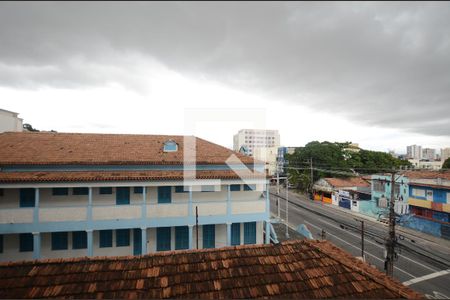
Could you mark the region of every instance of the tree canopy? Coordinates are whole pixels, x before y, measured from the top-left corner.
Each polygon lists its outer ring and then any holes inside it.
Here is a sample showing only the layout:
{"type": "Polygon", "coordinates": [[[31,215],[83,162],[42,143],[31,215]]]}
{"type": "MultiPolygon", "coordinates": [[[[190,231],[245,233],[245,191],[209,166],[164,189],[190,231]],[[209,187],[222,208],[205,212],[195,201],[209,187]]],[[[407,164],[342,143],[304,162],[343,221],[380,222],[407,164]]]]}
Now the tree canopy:
{"type": "Polygon", "coordinates": [[[370,174],[378,172],[383,169],[388,170],[405,166],[412,166],[408,161],[398,159],[387,153],[354,148],[351,146],[351,142],[339,143],[313,141],[298,149],[292,154],[287,154],[286,157],[289,163],[289,167],[298,168],[300,169],[288,169],[289,180],[299,189],[303,190],[307,187],[311,185],[310,179],[309,160],[312,159],[314,170],[314,181],[324,177],[349,177],[349,173],[358,174],[356,173],[370,174]]]}
{"type": "Polygon", "coordinates": [[[447,158],[444,162],[442,166],[442,169],[450,169],[450,158],[447,158]]]}

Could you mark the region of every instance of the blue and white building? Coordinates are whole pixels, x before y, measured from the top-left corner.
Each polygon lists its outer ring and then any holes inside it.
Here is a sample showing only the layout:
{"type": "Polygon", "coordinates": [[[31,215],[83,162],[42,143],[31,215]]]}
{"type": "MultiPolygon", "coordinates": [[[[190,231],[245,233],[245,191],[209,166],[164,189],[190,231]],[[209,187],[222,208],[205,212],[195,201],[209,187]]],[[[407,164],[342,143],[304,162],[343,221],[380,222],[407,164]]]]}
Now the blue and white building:
{"type": "Polygon", "coordinates": [[[184,249],[221,247],[231,245],[269,243],[269,235],[264,238],[263,231],[269,232],[270,209],[267,189],[268,181],[264,173],[264,164],[255,162],[252,158],[196,137],[144,135],[8,132],[0,135],[0,261],[89,256],[141,255],[151,252],[184,249]],[[229,157],[240,160],[230,164],[229,157]]]}

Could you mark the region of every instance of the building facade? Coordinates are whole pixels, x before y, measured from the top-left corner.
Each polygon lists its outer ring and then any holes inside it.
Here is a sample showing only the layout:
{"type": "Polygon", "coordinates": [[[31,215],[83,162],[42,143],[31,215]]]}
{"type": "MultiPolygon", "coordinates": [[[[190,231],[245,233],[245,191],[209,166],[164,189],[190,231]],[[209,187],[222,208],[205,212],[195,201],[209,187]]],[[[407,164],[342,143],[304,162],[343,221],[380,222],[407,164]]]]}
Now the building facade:
{"type": "Polygon", "coordinates": [[[426,172],[408,172],[409,182],[409,196],[408,201],[411,213],[413,217],[409,219],[405,226],[430,234],[450,240],[450,172],[426,172]]]}
{"type": "Polygon", "coordinates": [[[270,210],[264,164],[255,164],[252,158],[195,137],[170,136],[92,134],[40,133],[0,133],[0,261],[91,256],[142,255],[150,252],[183,249],[220,247],[230,245],[269,243],[269,234],[263,241],[263,230],[269,231],[270,210]],[[231,164],[225,162],[233,154],[241,161],[231,164]],[[190,158],[186,158],[185,149],[196,149],[190,158]]]}
{"type": "Polygon", "coordinates": [[[261,148],[280,147],[280,136],[278,130],[270,130],[248,129],[241,129],[238,133],[234,135],[233,140],[233,147],[234,151],[239,151],[242,146],[246,146],[249,154],[251,157],[254,153],[254,149],[258,147],[261,148]]]}
{"type": "Polygon", "coordinates": [[[414,159],[408,159],[408,161],[412,164],[413,168],[418,169],[438,170],[440,170],[441,169],[444,162],[443,160],[436,161],[432,161],[421,159],[422,160],[414,159]]]}
{"type": "Polygon", "coordinates": [[[294,153],[296,149],[300,148],[302,147],[278,147],[277,154],[276,163],[277,161],[277,172],[280,174],[285,174],[286,172],[285,168],[284,167],[288,162],[286,158],[287,153],[288,154],[292,154],[294,153]]]}
{"type": "Polygon", "coordinates": [[[430,161],[434,161],[436,158],[436,150],[431,148],[423,148],[422,153],[422,159],[428,160],[430,161]]]}
{"type": "Polygon", "coordinates": [[[6,110],[0,109],[0,133],[3,132],[11,131],[15,132],[19,132],[23,131],[23,119],[19,118],[17,113],[6,110]]]}
{"type": "Polygon", "coordinates": [[[258,160],[265,162],[265,169],[267,174],[272,176],[276,174],[277,166],[276,164],[277,162],[278,147],[256,147],[253,151],[253,157],[258,160]]]}
{"type": "Polygon", "coordinates": [[[450,148],[443,148],[442,147],[441,152],[440,158],[442,162],[445,162],[446,159],[450,158],[450,148]]]}
{"type": "Polygon", "coordinates": [[[422,159],[422,147],[418,145],[410,145],[412,146],[407,146],[407,157],[410,159],[418,159],[418,160],[422,159]]]}
{"type": "MultiPolygon", "coordinates": [[[[382,216],[388,216],[389,206],[391,195],[391,175],[382,174],[371,175],[371,192],[372,202],[369,208],[360,208],[360,212],[364,213],[368,215],[377,217],[382,216]]],[[[399,176],[395,177],[394,196],[394,210],[397,215],[405,215],[409,214],[408,197],[408,177],[403,175],[399,176]]]]}
{"type": "MultiPolygon", "coordinates": [[[[360,198],[361,200],[365,197],[362,194],[359,198],[359,192],[364,193],[370,193],[370,185],[365,179],[357,177],[350,178],[324,178],[317,180],[313,186],[313,199],[315,200],[349,209],[351,209],[352,204],[352,200],[358,201],[360,198]]],[[[358,203],[354,203],[355,207],[358,203]]]]}

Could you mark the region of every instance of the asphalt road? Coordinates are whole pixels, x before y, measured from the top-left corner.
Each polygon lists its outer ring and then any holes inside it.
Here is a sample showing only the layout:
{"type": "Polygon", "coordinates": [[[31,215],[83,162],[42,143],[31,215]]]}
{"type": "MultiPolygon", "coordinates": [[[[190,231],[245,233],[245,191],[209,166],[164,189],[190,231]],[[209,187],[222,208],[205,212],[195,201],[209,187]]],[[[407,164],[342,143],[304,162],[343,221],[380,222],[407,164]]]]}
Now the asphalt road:
{"type": "MultiPolygon", "coordinates": [[[[448,259],[450,258],[450,249],[430,243],[424,240],[419,240],[415,237],[404,234],[405,239],[400,242],[406,247],[398,250],[398,259],[394,265],[394,277],[429,298],[440,299],[446,298],[450,299],[450,267],[448,259]],[[434,257],[434,253],[440,255],[434,257]]],[[[311,232],[314,238],[320,239],[322,230],[326,232],[326,239],[355,256],[361,256],[361,234],[359,229],[361,223],[355,220],[355,216],[339,209],[309,200],[304,196],[289,192],[290,203],[289,208],[289,226],[294,229],[301,224],[305,224],[311,232]]],[[[387,236],[387,227],[379,222],[365,220],[365,254],[366,262],[377,267],[380,271],[384,272],[384,236],[387,236]]],[[[272,216],[277,216],[278,212],[276,197],[270,194],[272,216]]],[[[282,222],[286,219],[286,199],[279,199],[282,222]]],[[[283,189],[279,196],[285,198],[286,193],[283,189]]],[[[271,189],[271,193],[276,193],[275,189],[271,189]]]]}

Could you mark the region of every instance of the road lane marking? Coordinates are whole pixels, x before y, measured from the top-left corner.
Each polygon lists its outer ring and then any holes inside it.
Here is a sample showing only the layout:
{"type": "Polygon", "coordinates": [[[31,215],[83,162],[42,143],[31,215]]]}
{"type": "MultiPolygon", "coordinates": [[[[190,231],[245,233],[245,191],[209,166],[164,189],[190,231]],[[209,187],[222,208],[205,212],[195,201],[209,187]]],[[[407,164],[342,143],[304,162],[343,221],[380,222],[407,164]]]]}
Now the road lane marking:
{"type": "MultiPolygon", "coordinates": [[[[398,254],[398,256],[410,261],[414,263],[423,267],[424,268],[429,270],[433,272],[437,272],[440,270],[433,268],[429,267],[421,263],[407,257],[403,255],[398,254]]],[[[339,229],[343,229],[338,226],[334,224],[328,222],[322,219],[320,219],[318,218],[317,220],[335,228],[339,229]]],[[[371,241],[367,239],[365,241],[380,248],[385,249],[385,247],[371,241]]],[[[360,236],[351,232],[347,231],[342,231],[344,232],[354,236],[358,238],[360,238],[360,236]]],[[[300,208],[293,206],[294,208],[295,209],[300,211],[300,208]]]]}
{"type": "MultiPolygon", "coordinates": [[[[327,235],[331,236],[352,247],[358,249],[356,250],[360,250],[360,248],[330,233],[327,233],[327,235]]],[[[413,278],[417,278],[415,276],[395,266],[394,267],[394,268],[409,276],[413,278]]],[[[384,263],[384,260],[383,260],[372,254],[366,251],[365,254],[366,254],[384,263]]],[[[321,229],[321,228],[307,221],[303,221],[306,223],[310,225],[319,229],[321,229]]]]}
{"type": "MultiPolygon", "coordinates": [[[[352,244],[330,233],[327,233],[327,235],[331,236],[352,247],[358,249],[356,250],[360,250],[360,248],[355,246],[352,244]]],[[[403,273],[407,275],[412,278],[416,278],[415,276],[406,271],[395,266],[394,267],[394,268],[403,273]]],[[[381,259],[367,251],[366,250],[365,254],[374,258],[384,263],[384,260],[381,259]]],[[[323,229],[319,227],[305,220],[304,219],[304,223],[306,223],[318,229],[323,229]]],[[[296,229],[292,227],[290,223],[289,226],[289,227],[294,230],[296,229]]]]}
{"type": "Polygon", "coordinates": [[[403,282],[403,284],[407,286],[417,283],[432,279],[438,277],[448,274],[450,274],[450,269],[446,269],[448,270],[445,270],[433,273],[423,276],[419,277],[403,282]]]}

